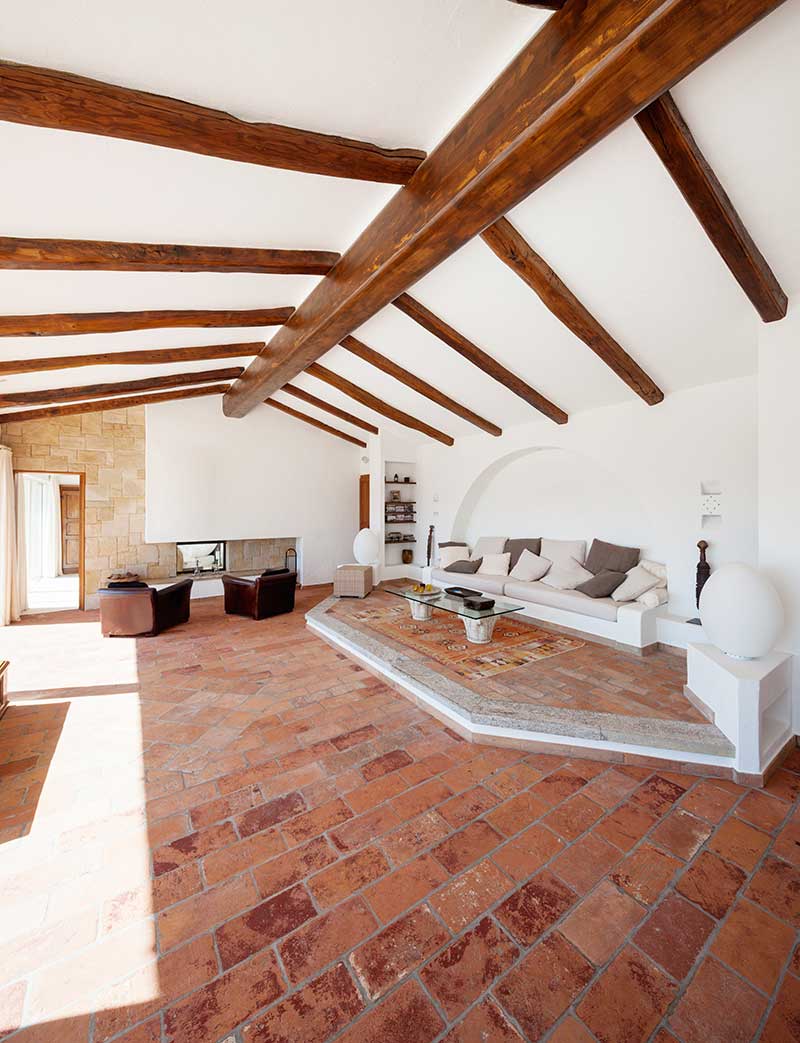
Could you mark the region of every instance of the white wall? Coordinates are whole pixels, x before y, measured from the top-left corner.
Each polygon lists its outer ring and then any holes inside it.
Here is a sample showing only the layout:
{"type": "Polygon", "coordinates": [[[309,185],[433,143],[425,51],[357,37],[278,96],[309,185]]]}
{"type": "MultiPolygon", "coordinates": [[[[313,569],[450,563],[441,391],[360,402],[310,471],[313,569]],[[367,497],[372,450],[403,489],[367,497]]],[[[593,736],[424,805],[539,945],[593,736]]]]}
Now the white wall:
{"type": "Polygon", "coordinates": [[[668,565],[672,607],[679,613],[692,614],[698,539],[709,540],[712,567],[732,560],[757,563],[757,379],[749,377],[673,393],[659,406],[648,407],[638,401],[574,415],[566,425],[558,426],[544,420],[511,428],[499,439],[477,436],[458,440],[453,449],[431,444],[420,447],[418,472],[421,528],[433,520],[438,540],[486,535],[600,538],[641,547],[644,555],[668,565]],[[718,482],[723,492],[723,516],[717,528],[701,528],[700,493],[703,482],[718,482]],[[523,452],[538,447],[544,452],[523,452]]]}
{"type": "Polygon", "coordinates": [[[302,583],[309,584],[331,582],[336,565],[352,559],[352,542],[358,526],[358,478],[363,450],[262,405],[242,421],[223,417],[218,399],[207,398],[146,407],[146,542],[167,542],[183,540],[297,537],[302,540],[302,583]]]}
{"type": "MultiPolygon", "coordinates": [[[[778,589],[786,611],[786,626],[777,647],[800,654],[800,465],[797,458],[800,445],[800,410],[797,405],[800,386],[800,309],[796,304],[783,321],[763,326],[759,338],[759,563],[778,589]]],[[[800,675],[796,679],[798,710],[800,710],[800,675]]]]}

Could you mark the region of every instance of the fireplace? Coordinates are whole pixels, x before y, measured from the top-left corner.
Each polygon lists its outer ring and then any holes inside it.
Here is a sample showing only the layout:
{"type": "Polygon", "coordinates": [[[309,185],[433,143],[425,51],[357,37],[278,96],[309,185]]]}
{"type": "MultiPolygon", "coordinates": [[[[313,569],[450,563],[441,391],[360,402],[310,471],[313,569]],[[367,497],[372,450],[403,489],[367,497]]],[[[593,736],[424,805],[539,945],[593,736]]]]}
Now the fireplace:
{"type": "Polygon", "coordinates": [[[192,541],[190,542],[177,542],[177,575],[221,572],[225,571],[227,564],[226,541],[192,541]]]}

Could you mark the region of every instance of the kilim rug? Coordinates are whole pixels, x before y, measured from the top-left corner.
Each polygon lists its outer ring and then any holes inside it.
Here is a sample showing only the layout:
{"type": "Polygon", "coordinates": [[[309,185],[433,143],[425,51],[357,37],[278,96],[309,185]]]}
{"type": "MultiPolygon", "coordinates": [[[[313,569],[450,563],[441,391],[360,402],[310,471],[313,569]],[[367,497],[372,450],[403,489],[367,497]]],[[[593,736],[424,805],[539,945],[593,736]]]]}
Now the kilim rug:
{"type": "Polygon", "coordinates": [[[579,649],[586,645],[583,640],[547,631],[513,616],[498,617],[491,644],[477,645],[467,641],[462,620],[451,613],[434,610],[432,620],[423,622],[413,620],[406,605],[384,605],[379,602],[348,613],[349,618],[439,662],[466,678],[489,677],[529,663],[579,649]]]}

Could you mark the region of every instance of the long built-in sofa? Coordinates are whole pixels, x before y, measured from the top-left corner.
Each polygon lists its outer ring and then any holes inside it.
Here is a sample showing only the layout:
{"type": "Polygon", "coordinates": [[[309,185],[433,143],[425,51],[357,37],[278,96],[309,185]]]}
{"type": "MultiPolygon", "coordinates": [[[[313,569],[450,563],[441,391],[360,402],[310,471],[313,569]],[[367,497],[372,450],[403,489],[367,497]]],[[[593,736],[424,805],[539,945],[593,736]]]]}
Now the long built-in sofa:
{"type": "Polygon", "coordinates": [[[656,644],[656,613],[668,600],[666,567],[656,562],[640,559],[640,550],[594,540],[587,557],[585,541],[533,538],[481,537],[472,548],[465,542],[454,540],[439,545],[439,564],[431,570],[430,579],[438,585],[467,587],[524,604],[523,614],[567,628],[595,635],[622,645],[640,650],[656,644]],[[589,584],[584,575],[595,580],[588,589],[609,589],[616,582],[616,588],[608,594],[592,595],[576,588],[589,584]],[[536,579],[519,578],[525,575],[536,575],[544,569],[545,573],[536,579]],[[618,578],[604,582],[599,578],[613,573],[618,578]],[[631,599],[627,595],[641,589],[641,593],[631,599]],[[573,587],[574,579],[582,580],[573,587]]]}

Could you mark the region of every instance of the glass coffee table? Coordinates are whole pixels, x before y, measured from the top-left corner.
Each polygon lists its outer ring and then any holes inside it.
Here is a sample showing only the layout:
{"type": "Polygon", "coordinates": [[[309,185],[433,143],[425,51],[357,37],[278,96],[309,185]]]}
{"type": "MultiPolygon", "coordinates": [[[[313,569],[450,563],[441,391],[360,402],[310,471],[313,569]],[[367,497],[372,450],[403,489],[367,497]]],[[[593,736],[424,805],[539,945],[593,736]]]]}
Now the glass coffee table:
{"type": "Polygon", "coordinates": [[[419,621],[426,621],[431,619],[434,608],[459,616],[464,623],[467,640],[472,643],[485,644],[491,641],[497,617],[521,611],[525,606],[503,599],[485,595],[494,599],[494,604],[491,608],[483,610],[470,609],[466,606],[463,598],[447,594],[443,591],[426,594],[416,593],[410,588],[383,587],[386,592],[408,600],[412,618],[419,621]]]}

